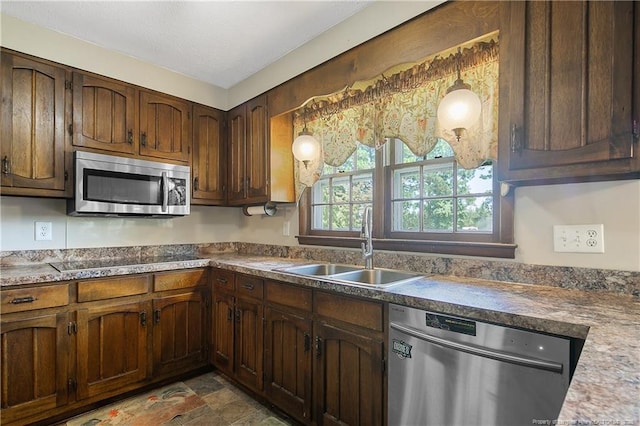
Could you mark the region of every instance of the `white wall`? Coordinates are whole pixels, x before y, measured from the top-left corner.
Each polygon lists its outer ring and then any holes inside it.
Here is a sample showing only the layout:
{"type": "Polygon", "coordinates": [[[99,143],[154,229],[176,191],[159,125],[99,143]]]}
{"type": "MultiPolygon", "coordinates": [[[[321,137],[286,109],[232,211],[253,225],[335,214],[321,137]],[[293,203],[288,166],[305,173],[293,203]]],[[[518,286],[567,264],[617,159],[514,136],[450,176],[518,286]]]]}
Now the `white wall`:
{"type": "Polygon", "coordinates": [[[242,216],[241,208],[191,206],[192,214],[184,217],[161,219],[135,218],[109,218],[71,217],[66,215],[66,201],[59,199],[48,199],[2,196],[0,200],[0,250],[64,249],[176,244],[223,242],[239,241],[242,237],[240,224],[242,216]],[[53,237],[52,241],[34,241],[34,221],[52,222],[53,237]]]}

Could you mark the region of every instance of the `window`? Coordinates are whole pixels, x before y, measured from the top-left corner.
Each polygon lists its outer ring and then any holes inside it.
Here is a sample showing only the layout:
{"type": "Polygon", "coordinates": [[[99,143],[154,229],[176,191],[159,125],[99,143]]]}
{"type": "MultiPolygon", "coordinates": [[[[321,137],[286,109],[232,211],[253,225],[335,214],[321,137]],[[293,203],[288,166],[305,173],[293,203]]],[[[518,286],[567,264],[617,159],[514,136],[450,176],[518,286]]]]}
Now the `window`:
{"type": "Polygon", "coordinates": [[[373,204],[373,180],[375,165],[375,150],[364,145],[359,144],[356,150],[343,165],[336,167],[324,165],[323,176],[312,188],[312,224],[311,228],[315,230],[338,231],[352,231],[359,230],[361,226],[361,218],[365,207],[373,204]]]}
{"type": "Polygon", "coordinates": [[[424,157],[415,156],[400,139],[392,139],[379,150],[360,144],[343,165],[336,167],[325,165],[322,176],[309,192],[305,213],[300,217],[305,231],[299,237],[300,243],[354,247],[359,247],[362,215],[365,206],[372,205],[374,214],[374,246],[379,249],[385,249],[503,257],[513,257],[514,245],[510,243],[511,212],[512,196],[501,197],[492,162],[488,161],[476,169],[466,170],[459,166],[447,141],[439,140],[435,148],[424,157]],[[501,209],[505,217],[501,221],[501,209]]]}

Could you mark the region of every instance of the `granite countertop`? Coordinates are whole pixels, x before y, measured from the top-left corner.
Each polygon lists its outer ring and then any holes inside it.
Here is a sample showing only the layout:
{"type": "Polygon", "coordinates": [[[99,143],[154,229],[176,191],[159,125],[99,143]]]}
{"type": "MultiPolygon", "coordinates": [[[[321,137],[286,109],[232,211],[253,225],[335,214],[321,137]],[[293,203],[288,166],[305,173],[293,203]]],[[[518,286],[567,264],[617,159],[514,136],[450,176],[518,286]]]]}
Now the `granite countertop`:
{"type": "Polygon", "coordinates": [[[134,265],[117,262],[98,267],[60,272],[49,264],[37,264],[2,267],[0,286],[5,289],[20,285],[210,266],[223,268],[286,282],[430,310],[586,340],[560,414],[557,424],[609,424],[632,425],[640,423],[640,301],[635,297],[610,293],[581,291],[542,285],[521,284],[451,276],[433,275],[385,289],[359,287],[327,282],[288,274],[273,270],[311,261],[275,257],[242,255],[234,253],[222,253],[190,258],[137,259],[134,265]]]}

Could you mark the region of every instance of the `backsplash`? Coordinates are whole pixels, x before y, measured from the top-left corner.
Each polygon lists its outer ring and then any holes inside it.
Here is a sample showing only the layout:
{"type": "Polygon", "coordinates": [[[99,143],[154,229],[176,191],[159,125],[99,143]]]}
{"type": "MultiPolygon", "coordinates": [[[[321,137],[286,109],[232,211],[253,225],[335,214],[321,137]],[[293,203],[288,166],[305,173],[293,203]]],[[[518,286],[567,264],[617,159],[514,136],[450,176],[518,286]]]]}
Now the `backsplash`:
{"type": "MultiPolygon", "coordinates": [[[[376,251],[374,257],[374,267],[399,269],[417,272],[427,275],[445,275],[538,285],[543,285],[587,291],[594,291],[629,294],[640,298],[640,272],[527,264],[505,261],[483,260],[392,252],[376,251]]],[[[130,258],[137,259],[160,256],[185,256],[189,255],[205,257],[224,252],[234,252],[241,254],[300,259],[311,261],[364,265],[359,250],[274,245],[234,242],[219,243],[121,247],[73,249],[7,251],[0,252],[0,267],[20,265],[91,259],[120,258],[130,258]]]]}

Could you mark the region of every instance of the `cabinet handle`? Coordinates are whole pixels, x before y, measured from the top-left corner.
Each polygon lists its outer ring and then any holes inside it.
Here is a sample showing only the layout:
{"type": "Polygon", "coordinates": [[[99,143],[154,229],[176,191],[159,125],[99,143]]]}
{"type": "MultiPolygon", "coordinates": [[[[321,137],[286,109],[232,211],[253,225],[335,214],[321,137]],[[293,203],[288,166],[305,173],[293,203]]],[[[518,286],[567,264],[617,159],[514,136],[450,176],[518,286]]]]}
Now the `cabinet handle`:
{"type": "Polygon", "coordinates": [[[634,119],[632,125],[632,131],[633,137],[637,142],[640,138],[640,125],[637,120],[634,119]]]}
{"type": "Polygon", "coordinates": [[[159,309],[156,309],[154,312],[154,322],[157,324],[161,323],[160,322],[161,313],[159,309]]]}
{"type": "Polygon", "coordinates": [[[311,337],[308,333],[304,333],[304,352],[308,352],[311,348],[311,337]]]}
{"type": "Polygon", "coordinates": [[[236,323],[240,323],[241,319],[241,311],[240,309],[236,309],[236,323]]]}
{"type": "Polygon", "coordinates": [[[253,289],[254,291],[254,285],[250,283],[244,283],[242,286],[244,289],[252,291],[253,289]]]}
{"type": "Polygon", "coordinates": [[[2,160],[2,173],[5,174],[9,174],[10,172],[10,163],[7,155],[6,157],[6,154],[2,160]]]}
{"type": "Polygon", "coordinates": [[[315,341],[316,357],[319,359],[321,357],[322,353],[322,339],[318,336],[317,335],[315,341]]]}
{"type": "Polygon", "coordinates": [[[140,322],[141,326],[145,327],[146,325],[146,311],[144,311],[140,313],[140,322]]]}
{"type": "Polygon", "coordinates": [[[217,281],[222,284],[227,284],[228,280],[225,278],[217,278],[217,281]]]}
{"type": "Polygon", "coordinates": [[[141,135],[141,141],[140,141],[142,146],[146,146],[147,138],[146,132],[142,132],[141,135]]]}
{"type": "Polygon", "coordinates": [[[133,144],[133,132],[130,128],[127,133],[128,136],[127,141],[129,144],[133,144]]]}
{"type": "Polygon", "coordinates": [[[511,130],[511,139],[510,144],[512,153],[520,152],[522,148],[522,141],[520,140],[518,127],[514,124],[513,123],[511,130]]]}
{"type": "Polygon", "coordinates": [[[199,183],[199,178],[197,177],[194,178],[193,189],[194,191],[198,191],[199,183]]]}
{"type": "Polygon", "coordinates": [[[33,296],[27,296],[25,297],[15,298],[9,303],[14,304],[18,304],[31,303],[36,301],[37,299],[33,296]]]}
{"type": "Polygon", "coordinates": [[[228,321],[232,321],[233,319],[233,309],[230,307],[228,307],[227,310],[227,319],[228,321]]]}

